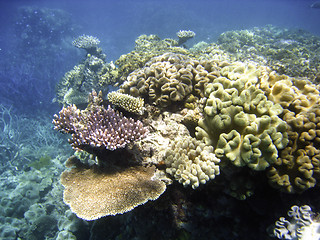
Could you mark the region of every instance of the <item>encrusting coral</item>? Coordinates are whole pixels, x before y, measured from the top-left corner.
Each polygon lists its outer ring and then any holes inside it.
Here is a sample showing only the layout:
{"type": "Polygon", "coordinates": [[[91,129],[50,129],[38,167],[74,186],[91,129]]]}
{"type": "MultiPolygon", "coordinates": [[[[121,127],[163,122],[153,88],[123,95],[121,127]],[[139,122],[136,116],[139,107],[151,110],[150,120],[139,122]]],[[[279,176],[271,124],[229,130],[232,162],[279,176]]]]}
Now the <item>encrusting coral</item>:
{"type": "Polygon", "coordinates": [[[113,91],[113,92],[108,93],[107,97],[110,102],[114,105],[123,109],[129,112],[136,113],[134,114],[142,115],[144,110],[143,109],[144,105],[144,101],[142,98],[138,98],[131,96],[130,95],[121,93],[117,91],[113,91]]]}
{"type": "Polygon", "coordinates": [[[55,125],[55,129],[73,135],[69,141],[73,148],[79,150],[87,150],[91,148],[97,148],[110,150],[114,150],[118,148],[124,148],[129,143],[145,136],[148,131],[139,120],[137,121],[131,118],[123,117],[121,113],[113,109],[109,105],[106,110],[102,104],[103,100],[101,91],[98,96],[94,90],[89,97],[89,104],[86,110],[80,110],[74,105],[65,107],[59,112],[59,116],[55,114],[53,122],[55,125]]]}
{"type": "Polygon", "coordinates": [[[169,149],[165,154],[164,159],[165,164],[167,165],[166,172],[173,176],[177,180],[185,186],[191,185],[193,189],[197,188],[200,184],[204,184],[211,179],[214,179],[216,175],[220,173],[218,164],[220,161],[213,152],[213,147],[209,146],[202,142],[191,137],[187,137],[185,138],[179,138],[171,142],[171,145],[169,149]]]}
{"type": "Polygon", "coordinates": [[[71,170],[63,172],[61,176],[61,182],[65,188],[64,195],[64,202],[69,205],[72,211],[79,217],[86,220],[94,220],[105,216],[125,213],[140,205],[145,203],[150,200],[155,200],[166,190],[166,184],[156,177],[154,167],[147,167],[139,166],[129,167],[121,170],[112,168],[104,169],[99,168],[95,165],[89,167],[83,164],[77,159],[73,157],[68,160],[67,167],[73,167],[71,170]]]}
{"type": "Polygon", "coordinates": [[[278,159],[278,149],[282,149],[288,144],[287,124],[277,116],[282,113],[282,108],[279,104],[275,104],[267,99],[263,92],[250,83],[241,78],[233,80],[223,77],[218,77],[212,83],[208,84],[205,91],[205,95],[207,98],[204,109],[204,118],[199,120],[196,135],[198,139],[203,139],[208,144],[214,146],[216,156],[223,160],[227,159],[237,166],[244,166],[246,165],[255,170],[264,170],[278,159]]]}

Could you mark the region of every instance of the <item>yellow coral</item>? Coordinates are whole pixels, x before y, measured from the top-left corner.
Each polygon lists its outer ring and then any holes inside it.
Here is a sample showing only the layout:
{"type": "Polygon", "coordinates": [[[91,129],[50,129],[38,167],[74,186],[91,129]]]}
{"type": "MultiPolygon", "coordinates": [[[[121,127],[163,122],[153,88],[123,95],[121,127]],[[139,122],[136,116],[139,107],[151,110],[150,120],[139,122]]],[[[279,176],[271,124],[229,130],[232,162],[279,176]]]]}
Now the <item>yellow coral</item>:
{"type": "Polygon", "coordinates": [[[107,97],[110,102],[116,106],[120,107],[129,112],[135,113],[140,115],[143,114],[144,101],[142,98],[138,98],[125,94],[115,91],[108,93],[107,97]]]}
{"type": "Polygon", "coordinates": [[[262,91],[253,85],[247,84],[246,78],[240,78],[235,80],[231,80],[224,77],[219,77],[213,81],[213,83],[207,85],[205,92],[207,99],[204,109],[204,119],[200,119],[196,131],[197,138],[202,139],[208,144],[214,146],[216,156],[222,159],[227,159],[237,166],[244,166],[246,165],[255,170],[263,170],[277,160],[278,154],[278,149],[284,148],[289,140],[286,131],[286,123],[277,116],[282,112],[282,108],[279,104],[275,104],[268,100],[262,91]]]}

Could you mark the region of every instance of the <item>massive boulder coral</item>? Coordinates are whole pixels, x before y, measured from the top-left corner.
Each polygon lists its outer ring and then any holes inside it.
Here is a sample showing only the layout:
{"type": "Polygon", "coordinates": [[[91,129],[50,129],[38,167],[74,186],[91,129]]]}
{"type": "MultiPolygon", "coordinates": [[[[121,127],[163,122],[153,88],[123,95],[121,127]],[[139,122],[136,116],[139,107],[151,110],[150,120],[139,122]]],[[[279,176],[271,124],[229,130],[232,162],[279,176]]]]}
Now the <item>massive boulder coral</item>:
{"type": "Polygon", "coordinates": [[[103,105],[102,93],[100,92],[98,96],[94,90],[89,97],[89,104],[86,110],[80,110],[74,105],[69,106],[62,109],[59,114],[54,116],[53,122],[55,125],[55,129],[73,135],[69,141],[73,148],[77,150],[84,150],[88,151],[90,148],[94,148],[112,150],[125,147],[129,143],[139,139],[144,136],[149,131],[143,126],[142,122],[129,118],[123,117],[122,114],[108,106],[106,110],[103,105]]]}
{"type": "Polygon", "coordinates": [[[155,200],[166,190],[166,184],[157,178],[155,173],[155,167],[150,167],[136,166],[125,168],[120,170],[115,168],[99,168],[95,165],[89,167],[83,164],[77,159],[73,157],[68,160],[67,165],[73,169],[64,172],[61,176],[61,182],[65,188],[63,197],[65,203],[69,205],[72,211],[80,218],[87,220],[94,220],[106,216],[120,214],[127,212],[140,205],[145,203],[150,200],[155,200]]]}
{"type": "Polygon", "coordinates": [[[212,81],[219,76],[218,65],[212,61],[200,61],[194,60],[184,55],[171,53],[167,53],[152,59],[141,69],[135,71],[130,74],[125,82],[121,86],[121,92],[137,97],[139,96],[145,98],[149,104],[151,103],[159,107],[168,107],[175,103],[182,103],[192,94],[198,97],[202,97],[204,88],[206,84],[212,81]]]}
{"type": "Polygon", "coordinates": [[[249,82],[245,81],[241,78],[233,80],[223,77],[219,77],[206,87],[205,94],[207,98],[204,109],[204,118],[199,120],[196,135],[198,139],[203,139],[206,143],[214,147],[216,156],[223,160],[228,160],[237,166],[247,166],[255,170],[264,170],[276,161],[278,157],[278,150],[283,148],[288,144],[287,128],[287,124],[277,116],[282,113],[282,108],[279,104],[275,104],[267,99],[262,90],[257,88],[249,82]]]}
{"type": "Polygon", "coordinates": [[[191,137],[187,137],[183,138],[179,138],[171,142],[171,146],[166,152],[164,157],[164,161],[167,166],[166,171],[168,173],[185,186],[191,185],[193,189],[197,188],[200,184],[204,184],[211,179],[213,179],[220,173],[218,164],[220,161],[213,152],[213,147],[209,146],[202,142],[191,137]]]}

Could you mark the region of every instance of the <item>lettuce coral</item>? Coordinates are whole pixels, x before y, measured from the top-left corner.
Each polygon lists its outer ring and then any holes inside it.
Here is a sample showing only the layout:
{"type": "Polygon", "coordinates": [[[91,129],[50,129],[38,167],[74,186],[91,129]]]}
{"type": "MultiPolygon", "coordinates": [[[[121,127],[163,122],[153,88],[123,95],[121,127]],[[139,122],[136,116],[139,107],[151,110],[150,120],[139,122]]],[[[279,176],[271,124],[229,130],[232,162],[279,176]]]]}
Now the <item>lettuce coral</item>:
{"type": "Polygon", "coordinates": [[[170,149],[166,151],[164,161],[167,166],[166,172],[171,175],[177,180],[185,186],[191,185],[193,189],[197,188],[200,184],[204,184],[211,179],[214,179],[216,175],[220,173],[218,164],[220,161],[213,152],[213,147],[209,146],[202,142],[191,137],[186,137],[184,138],[179,138],[171,142],[170,149]]]}
{"type": "Polygon", "coordinates": [[[139,96],[145,98],[148,102],[160,107],[168,107],[175,103],[182,103],[192,94],[198,97],[202,97],[204,88],[206,84],[212,81],[219,76],[219,66],[213,61],[200,61],[194,60],[182,54],[167,53],[150,60],[144,67],[133,72],[128,76],[127,80],[121,86],[121,92],[137,97],[139,96]]]}
{"type": "Polygon", "coordinates": [[[275,162],[278,156],[278,150],[283,148],[288,144],[287,124],[277,116],[282,113],[282,108],[279,104],[275,104],[267,99],[262,90],[258,89],[253,85],[242,78],[233,80],[223,77],[219,77],[211,83],[207,85],[205,92],[207,98],[204,109],[204,118],[199,120],[196,134],[197,138],[202,139],[208,144],[214,146],[216,156],[224,160],[229,159],[235,166],[244,166],[246,165],[255,170],[263,170],[275,162]]]}

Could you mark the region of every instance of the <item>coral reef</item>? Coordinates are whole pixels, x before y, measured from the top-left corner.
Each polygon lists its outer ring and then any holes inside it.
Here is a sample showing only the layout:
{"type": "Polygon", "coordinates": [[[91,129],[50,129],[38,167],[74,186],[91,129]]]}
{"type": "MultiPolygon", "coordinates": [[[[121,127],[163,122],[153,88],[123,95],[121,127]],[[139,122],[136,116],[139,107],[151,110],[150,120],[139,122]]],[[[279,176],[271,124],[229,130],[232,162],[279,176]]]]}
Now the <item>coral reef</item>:
{"type": "Polygon", "coordinates": [[[268,172],[269,180],[272,186],[280,189],[285,192],[294,193],[300,193],[310,188],[314,187],[319,178],[320,154],[319,156],[320,137],[319,125],[320,117],[320,111],[319,98],[320,94],[317,86],[306,80],[297,79],[282,75],[277,75],[275,72],[265,71],[261,79],[260,86],[272,101],[281,104],[284,109],[282,118],[288,125],[288,130],[289,144],[280,153],[279,157],[275,163],[268,172]]]}
{"type": "Polygon", "coordinates": [[[276,161],[278,157],[278,149],[282,149],[288,144],[287,124],[277,116],[282,113],[282,107],[278,104],[269,101],[262,91],[241,78],[234,80],[228,79],[224,77],[219,77],[206,86],[205,94],[207,98],[204,109],[204,118],[199,120],[196,135],[198,139],[203,139],[206,143],[214,147],[216,156],[222,160],[227,159],[237,166],[244,166],[246,165],[255,170],[264,170],[276,161]]]}
{"type": "Polygon", "coordinates": [[[220,47],[228,52],[236,58],[236,60],[245,61],[254,61],[259,63],[262,65],[267,65],[280,74],[285,74],[293,77],[302,76],[314,80],[319,70],[319,64],[320,40],[318,36],[314,36],[307,32],[300,29],[298,30],[294,30],[284,29],[270,25],[263,27],[256,27],[252,29],[226,32],[220,35],[217,42],[220,47]]]}
{"type": "Polygon", "coordinates": [[[121,73],[118,79],[119,84],[123,83],[131,72],[139,68],[143,67],[146,62],[147,62],[153,57],[169,52],[178,53],[187,55],[191,54],[185,49],[177,46],[178,42],[172,39],[165,39],[161,40],[157,35],[141,35],[136,39],[135,44],[135,49],[127,54],[121,55],[119,59],[114,62],[118,67],[120,73],[121,73]]]}
{"type": "Polygon", "coordinates": [[[193,31],[189,30],[181,30],[175,34],[177,35],[179,39],[178,42],[178,46],[181,46],[182,45],[190,39],[195,37],[196,34],[193,31]]]}
{"type": "MultiPolygon", "coordinates": [[[[166,53],[150,60],[144,67],[133,72],[128,76],[127,80],[120,87],[122,92],[138,97],[139,96],[145,98],[147,102],[163,108],[171,106],[175,103],[183,103],[192,94],[197,97],[202,97],[204,88],[206,84],[212,81],[219,76],[219,66],[213,61],[196,61],[182,54],[166,53]]],[[[197,101],[195,97],[193,101],[197,101]]]]}
{"type": "Polygon", "coordinates": [[[99,168],[95,165],[89,169],[78,160],[72,159],[67,162],[67,166],[74,167],[69,171],[65,171],[61,176],[61,183],[65,186],[64,197],[64,202],[70,206],[72,211],[79,217],[86,220],[94,220],[104,216],[120,214],[127,212],[139,205],[143,204],[149,200],[155,200],[166,190],[166,184],[155,177],[155,168],[151,167],[147,168],[142,166],[137,166],[124,169],[120,171],[112,168],[104,169],[99,168]]]}
{"type": "Polygon", "coordinates": [[[59,116],[55,114],[53,122],[55,126],[55,129],[73,135],[69,141],[73,148],[77,150],[87,150],[91,148],[114,150],[118,148],[123,148],[129,143],[135,140],[142,138],[148,131],[139,120],[137,121],[131,118],[124,117],[117,111],[116,111],[109,106],[106,110],[103,105],[102,92],[98,95],[94,90],[89,97],[89,104],[86,110],[80,110],[74,105],[68,107],[64,107],[59,113],[59,116]]]}
{"type": "Polygon", "coordinates": [[[174,178],[185,186],[191,185],[193,189],[197,188],[200,184],[204,184],[211,179],[214,179],[216,175],[219,175],[219,167],[217,164],[221,161],[213,154],[213,147],[205,145],[204,143],[191,137],[177,139],[171,142],[170,148],[166,153],[164,159],[165,164],[167,165],[166,172],[175,177],[174,178]]]}
{"type": "Polygon", "coordinates": [[[280,217],[280,218],[275,224],[274,232],[274,236],[280,239],[302,240],[313,239],[319,239],[320,235],[319,233],[320,227],[320,222],[312,211],[310,206],[306,205],[302,206],[298,206],[294,205],[288,213],[290,220],[285,219],[284,217],[280,217]]]}
{"type": "Polygon", "coordinates": [[[74,104],[79,105],[87,104],[87,97],[93,89],[107,91],[109,86],[116,83],[119,73],[113,62],[107,63],[105,60],[106,56],[98,46],[99,40],[91,36],[84,35],[74,40],[73,45],[79,48],[84,48],[87,52],[86,57],[83,62],[73,67],[73,69],[67,72],[57,85],[56,88],[56,97],[55,101],[65,106],[74,104]]]}
{"type": "Polygon", "coordinates": [[[134,113],[140,115],[142,115],[144,111],[144,101],[142,98],[138,98],[130,96],[131,95],[121,93],[117,91],[113,91],[113,92],[108,93],[107,97],[110,102],[114,105],[123,109],[129,112],[134,113]]]}
{"type": "Polygon", "coordinates": [[[98,38],[91,36],[87,35],[83,35],[78,37],[72,42],[72,45],[78,48],[82,48],[88,50],[86,51],[90,51],[91,48],[97,48],[100,43],[100,40],[98,38]]]}

